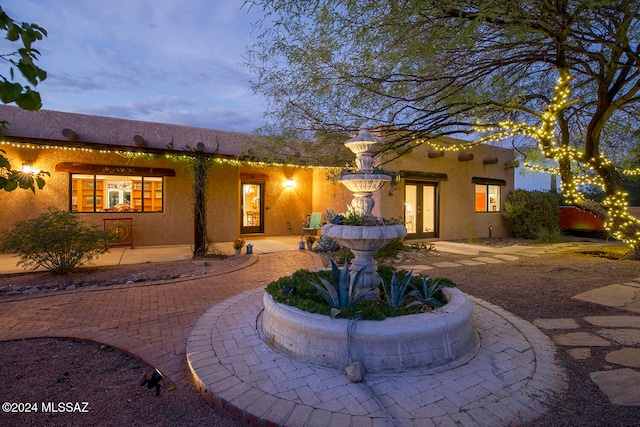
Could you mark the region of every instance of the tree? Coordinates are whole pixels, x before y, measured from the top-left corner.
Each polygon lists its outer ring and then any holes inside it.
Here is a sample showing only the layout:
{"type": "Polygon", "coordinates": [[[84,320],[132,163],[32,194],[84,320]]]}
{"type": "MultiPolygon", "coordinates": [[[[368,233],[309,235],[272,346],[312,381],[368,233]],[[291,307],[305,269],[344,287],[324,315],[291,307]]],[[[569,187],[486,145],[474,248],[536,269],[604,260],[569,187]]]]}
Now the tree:
{"type": "MultiPolygon", "coordinates": [[[[36,24],[22,23],[18,24],[6,14],[0,6],[0,30],[6,32],[6,38],[11,42],[20,42],[21,46],[15,52],[0,54],[0,59],[9,64],[8,75],[0,74],[0,99],[4,104],[15,103],[22,109],[35,111],[43,107],[39,93],[31,88],[28,84],[24,85],[19,82],[15,81],[15,68],[27,82],[35,87],[40,82],[46,79],[46,72],[35,64],[40,52],[32,47],[33,43],[47,35],[46,30],[36,24]]],[[[41,171],[36,173],[13,170],[9,161],[4,155],[6,151],[0,150],[0,189],[10,192],[17,188],[30,189],[35,193],[35,186],[41,189],[45,186],[44,176],[50,173],[41,171]]],[[[1,131],[7,127],[7,121],[0,121],[0,136],[4,137],[1,131]]]]}
{"type": "Polygon", "coordinates": [[[248,53],[248,63],[257,76],[253,89],[266,95],[270,101],[271,128],[303,138],[355,130],[364,122],[371,122],[385,132],[386,146],[382,155],[388,160],[420,144],[429,144],[439,149],[460,149],[437,143],[440,136],[462,137],[470,140],[466,145],[505,140],[510,141],[527,164],[561,175],[564,195],[574,203],[604,218],[614,234],[640,251],[640,222],[628,214],[622,183],[621,153],[637,144],[640,109],[640,3],[632,0],[506,0],[462,1],[389,0],[265,1],[252,2],[265,10],[265,18],[255,24],[260,34],[248,53]],[[607,198],[600,204],[584,197],[579,190],[587,183],[601,186],[607,198]]]}

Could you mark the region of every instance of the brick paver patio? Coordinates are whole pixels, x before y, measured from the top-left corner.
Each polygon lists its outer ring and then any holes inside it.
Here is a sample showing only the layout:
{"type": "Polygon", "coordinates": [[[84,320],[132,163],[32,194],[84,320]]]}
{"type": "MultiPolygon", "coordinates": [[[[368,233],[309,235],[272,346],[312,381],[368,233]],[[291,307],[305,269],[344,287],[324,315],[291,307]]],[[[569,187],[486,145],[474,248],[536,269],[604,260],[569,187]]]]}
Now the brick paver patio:
{"type": "Polygon", "coordinates": [[[232,296],[250,289],[266,285],[273,280],[301,268],[313,269],[322,267],[321,259],[315,254],[307,251],[292,251],[285,254],[277,253],[249,256],[244,265],[232,270],[211,275],[161,283],[114,286],[101,289],[84,289],[66,292],[57,295],[49,293],[42,297],[31,297],[14,300],[8,299],[0,301],[0,340],[46,337],[66,337],[91,340],[119,348],[149,363],[178,385],[186,385],[192,382],[186,362],[186,343],[191,330],[202,314],[212,306],[232,296]]]}

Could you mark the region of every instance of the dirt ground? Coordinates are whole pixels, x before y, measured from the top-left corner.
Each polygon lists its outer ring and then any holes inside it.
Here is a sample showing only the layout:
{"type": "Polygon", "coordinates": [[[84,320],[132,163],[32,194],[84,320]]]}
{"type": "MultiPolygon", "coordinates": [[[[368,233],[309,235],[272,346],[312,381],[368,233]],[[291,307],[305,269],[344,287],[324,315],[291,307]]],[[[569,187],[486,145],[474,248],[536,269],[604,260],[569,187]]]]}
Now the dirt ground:
{"type": "MultiPolygon", "coordinates": [[[[165,379],[162,399],[155,398],[155,390],[138,385],[144,375],[152,372],[149,366],[114,349],[97,344],[55,339],[38,339],[0,343],[0,396],[19,402],[34,401],[33,390],[46,390],[46,400],[54,402],[75,402],[73,391],[80,389],[84,399],[104,408],[95,408],[75,418],[82,425],[194,426],[199,425],[235,426],[233,421],[217,415],[194,390],[181,388],[170,391],[170,384],[165,379]],[[122,388],[118,384],[136,384],[133,388],[122,388]]],[[[451,278],[466,293],[493,303],[530,322],[539,318],[574,318],[582,330],[589,333],[597,328],[582,320],[584,316],[605,315],[635,315],[624,311],[573,300],[572,296],[591,289],[640,278],[640,261],[608,259],[604,245],[602,250],[595,246],[588,254],[571,251],[531,257],[520,257],[515,261],[461,268],[436,268],[429,270],[430,276],[451,278]]],[[[592,356],[584,360],[574,360],[563,347],[558,347],[557,358],[569,375],[570,388],[544,416],[526,425],[530,427],[556,426],[640,426],[640,408],[613,406],[589,378],[589,372],[618,368],[605,361],[604,355],[623,346],[593,348],[592,356]]],[[[155,280],[204,274],[228,267],[237,261],[233,257],[223,260],[196,260],[94,268],[64,278],[47,273],[33,273],[0,277],[0,298],[10,298],[17,293],[34,288],[41,298],[44,292],[64,292],[75,287],[97,287],[129,283],[151,283],[155,280]]],[[[424,250],[403,252],[391,262],[398,264],[425,264],[469,258],[468,256],[424,250]]],[[[13,416],[8,424],[7,414],[0,413],[0,425],[30,425],[34,418],[13,416]]],[[[53,414],[43,419],[42,425],[53,426],[69,425],[69,418],[53,414]]],[[[35,401],[43,401],[41,393],[35,401]]]]}

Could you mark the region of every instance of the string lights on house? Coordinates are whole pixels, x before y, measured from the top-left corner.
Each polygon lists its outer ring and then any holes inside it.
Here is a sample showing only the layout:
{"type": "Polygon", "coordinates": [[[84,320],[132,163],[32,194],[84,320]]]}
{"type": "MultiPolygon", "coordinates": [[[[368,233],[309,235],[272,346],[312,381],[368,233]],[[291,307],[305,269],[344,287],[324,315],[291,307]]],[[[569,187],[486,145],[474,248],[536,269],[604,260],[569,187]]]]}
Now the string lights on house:
{"type": "MultiPolygon", "coordinates": [[[[0,145],[6,145],[10,147],[25,149],[54,150],[74,151],[105,154],[117,154],[123,157],[134,159],[146,158],[150,160],[159,156],[151,153],[123,151],[119,150],[98,149],[79,147],[71,147],[51,145],[43,145],[18,142],[4,141],[0,141],[0,145]]],[[[302,165],[287,163],[268,162],[234,159],[230,159],[219,157],[211,157],[212,161],[221,165],[229,165],[238,167],[247,166],[259,168],[274,167],[284,167],[306,169],[329,169],[333,167],[325,166],[302,165]]],[[[193,159],[193,155],[165,153],[162,157],[169,159],[187,161],[193,159]]]]}

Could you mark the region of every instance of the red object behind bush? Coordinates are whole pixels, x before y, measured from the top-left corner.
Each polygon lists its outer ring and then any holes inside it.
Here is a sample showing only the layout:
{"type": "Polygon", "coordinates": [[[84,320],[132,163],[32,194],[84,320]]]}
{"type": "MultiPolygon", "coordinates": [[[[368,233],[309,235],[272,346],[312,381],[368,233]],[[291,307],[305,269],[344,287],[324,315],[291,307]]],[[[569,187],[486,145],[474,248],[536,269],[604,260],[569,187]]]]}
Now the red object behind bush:
{"type": "Polygon", "coordinates": [[[605,231],[603,220],[589,212],[576,207],[568,206],[560,207],[559,227],[565,230],[586,231],[605,231]]]}

